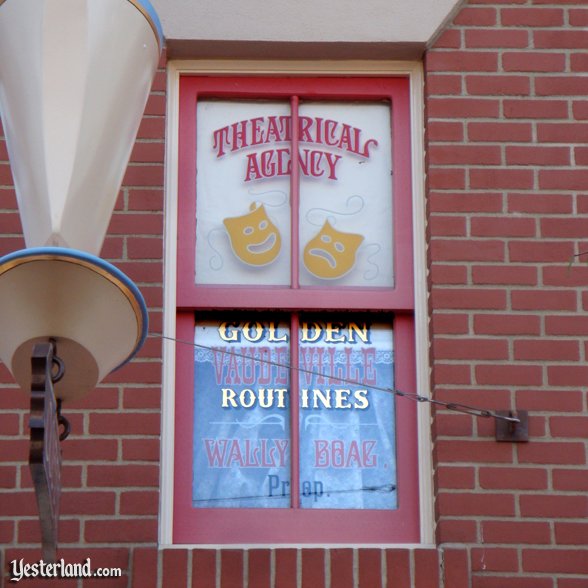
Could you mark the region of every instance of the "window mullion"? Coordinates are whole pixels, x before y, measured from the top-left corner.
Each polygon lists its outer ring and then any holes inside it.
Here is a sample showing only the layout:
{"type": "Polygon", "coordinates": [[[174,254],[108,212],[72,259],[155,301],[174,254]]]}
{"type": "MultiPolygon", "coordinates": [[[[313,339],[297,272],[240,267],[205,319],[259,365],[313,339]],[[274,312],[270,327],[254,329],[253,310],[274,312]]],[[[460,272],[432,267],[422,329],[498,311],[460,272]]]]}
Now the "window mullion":
{"type": "Polygon", "coordinates": [[[299,154],[299,96],[292,96],[290,101],[291,105],[291,161],[290,184],[291,216],[291,288],[295,289],[299,289],[299,203],[300,199],[299,154]]]}
{"type": "Polygon", "coordinates": [[[300,498],[299,494],[300,484],[299,475],[300,453],[299,433],[300,429],[299,424],[300,412],[299,391],[299,316],[296,312],[291,315],[290,332],[290,419],[291,443],[291,508],[296,509],[300,508],[300,498]]]}

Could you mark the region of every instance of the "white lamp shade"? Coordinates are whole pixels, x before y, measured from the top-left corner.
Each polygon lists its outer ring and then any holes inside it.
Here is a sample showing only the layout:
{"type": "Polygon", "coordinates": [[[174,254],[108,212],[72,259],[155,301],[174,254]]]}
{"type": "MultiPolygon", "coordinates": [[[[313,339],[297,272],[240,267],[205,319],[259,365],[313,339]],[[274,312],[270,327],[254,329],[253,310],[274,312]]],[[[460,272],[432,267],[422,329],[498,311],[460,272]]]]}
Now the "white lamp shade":
{"type": "Polygon", "coordinates": [[[97,255],[100,251],[136,136],[160,56],[162,37],[159,22],[148,0],[0,0],[0,108],[16,190],[20,214],[27,247],[54,246],[69,247],[97,255]]]}

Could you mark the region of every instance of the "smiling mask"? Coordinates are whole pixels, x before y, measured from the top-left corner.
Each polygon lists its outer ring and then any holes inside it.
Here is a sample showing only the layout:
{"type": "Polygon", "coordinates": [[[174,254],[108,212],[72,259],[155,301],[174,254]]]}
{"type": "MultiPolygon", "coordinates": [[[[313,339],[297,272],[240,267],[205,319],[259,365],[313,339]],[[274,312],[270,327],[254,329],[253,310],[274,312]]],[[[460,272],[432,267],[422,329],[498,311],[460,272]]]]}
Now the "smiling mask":
{"type": "Polygon", "coordinates": [[[350,271],[355,263],[357,250],[365,238],[361,235],[336,231],[327,219],[317,235],[309,241],[304,250],[303,258],[305,266],[310,273],[319,278],[332,279],[341,277],[350,271]]]}
{"type": "Polygon", "coordinates": [[[281,248],[281,238],[277,228],[268,217],[264,205],[259,205],[252,203],[248,214],[237,217],[225,218],[223,222],[228,233],[232,249],[237,257],[249,265],[260,266],[266,265],[275,260],[281,248]]]}

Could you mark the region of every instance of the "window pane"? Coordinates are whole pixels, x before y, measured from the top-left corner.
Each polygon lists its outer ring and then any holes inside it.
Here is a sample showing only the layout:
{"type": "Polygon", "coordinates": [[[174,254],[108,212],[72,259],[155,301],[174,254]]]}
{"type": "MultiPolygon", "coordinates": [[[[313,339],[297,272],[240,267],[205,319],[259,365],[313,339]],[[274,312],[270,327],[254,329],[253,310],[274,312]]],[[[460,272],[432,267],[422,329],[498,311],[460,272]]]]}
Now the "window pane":
{"type": "Polygon", "coordinates": [[[393,331],[390,325],[385,323],[369,323],[364,320],[335,322],[307,318],[301,321],[299,332],[301,373],[299,377],[300,399],[300,499],[302,508],[343,509],[397,509],[395,430],[395,398],[393,394],[382,389],[394,389],[394,377],[393,331]]]}
{"type": "Polygon", "coordinates": [[[290,178],[289,174],[291,121],[289,104],[285,102],[260,102],[199,100],[197,106],[197,123],[196,284],[290,285],[290,178]]]}
{"type": "Polygon", "coordinates": [[[343,103],[316,102],[301,104],[299,109],[300,127],[300,284],[310,286],[390,287],[394,285],[392,217],[392,169],[390,105],[386,103],[343,103]]]}
{"type": "Polygon", "coordinates": [[[290,507],[290,477],[289,370],[281,365],[289,365],[289,329],[286,322],[273,319],[268,321],[234,322],[219,320],[197,321],[195,329],[195,366],[193,462],[193,506],[210,508],[237,507],[283,507],[290,507]]]}

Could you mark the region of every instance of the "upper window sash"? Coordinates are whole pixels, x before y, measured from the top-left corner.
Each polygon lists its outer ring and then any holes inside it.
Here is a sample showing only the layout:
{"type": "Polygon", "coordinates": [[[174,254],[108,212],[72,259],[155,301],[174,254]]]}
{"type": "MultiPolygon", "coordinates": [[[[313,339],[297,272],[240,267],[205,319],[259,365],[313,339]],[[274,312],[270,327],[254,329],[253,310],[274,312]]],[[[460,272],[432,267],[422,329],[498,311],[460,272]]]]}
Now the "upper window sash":
{"type": "MultiPolygon", "coordinates": [[[[364,79],[292,79],[196,78],[186,77],[181,80],[180,105],[179,211],[178,306],[185,308],[305,308],[410,309],[414,308],[413,293],[409,95],[408,80],[402,77],[368,81],[364,79]],[[263,99],[274,102],[283,102],[291,119],[291,174],[285,178],[290,204],[289,230],[279,231],[292,261],[280,283],[219,284],[198,282],[196,251],[197,230],[196,226],[199,176],[206,173],[206,169],[197,170],[197,139],[199,122],[196,113],[199,104],[215,104],[212,98],[222,101],[250,101],[263,99]],[[300,175],[299,149],[301,144],[299,116],[308,117],[324,118],[321,110],[336,102],[339,109],[347,102],[375,104],[386,101],[390,106],[392,166],[391,191],[391,230],[394,241],[389,246],[389,266],[394,272],[394,277],[386,278],[376,287],[357,286],[359,282],[326,279],[313,277],[308,270],[305,245],[312,242],[312,233],[324,242],[332,238],[319,232],[319,224],[323,232],[331,214],[316,212],[323,207],[310,205],[315,197],[311,190],[305,203],[305,178],[300,175]],[[301,229],[300,218],[312,221],[301,229]],[[337,287],[337,296],[333,298],[333,286],[337,287]]],[[[335,211],[355,214],[366,204],[359,195],[347,203],[348,209],[335,211]]],[[[251,201],[251,209],[260,209],[259,202],[251,201]]],[[[206,232],[200,232],[199,243],[204,243],[206,232]]],[[[369,235],[369,227],[360,231],[369,235]]],[[[215,282],[214,278],[203,281],[215,282]]],[[[347,229],[341,233],[352,233],[347,229]]]]}

